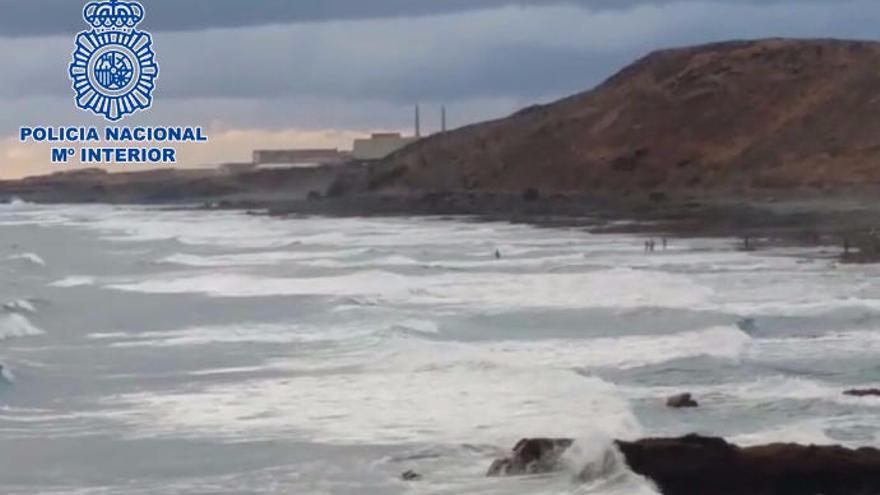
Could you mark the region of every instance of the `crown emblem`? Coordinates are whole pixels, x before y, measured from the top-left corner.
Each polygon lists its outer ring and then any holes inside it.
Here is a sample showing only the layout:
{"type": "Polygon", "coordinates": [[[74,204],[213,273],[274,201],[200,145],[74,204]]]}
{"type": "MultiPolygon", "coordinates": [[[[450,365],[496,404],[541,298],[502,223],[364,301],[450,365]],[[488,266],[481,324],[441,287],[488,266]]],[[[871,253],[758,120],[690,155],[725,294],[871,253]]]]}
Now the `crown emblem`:
{"type": "Polygon", "coordinates": [[[76,47],[68,71],[75,93],[77,107],[113,122],[118,121],[126,116],[151,107],[159,69],[152,46],[152,37],[149,32],[134,29],[143,20],[145,12],[142,4],[134,1],[107,0],[88,3],[83,10],[83,18],[91,27],[90,31],[81,32],[75,37],[76,47]]]}
{"type": "Polygon", "coordinates": [[[115,0],[101,2],[93,2],[86,5],[83,11],[83,16],[86,22],[92,26],[97,33],[113,31],[131,32],[137,24],[143,20],[144,16],[144,8],[140,3],[134,2],[127,2],[115,0]]]}

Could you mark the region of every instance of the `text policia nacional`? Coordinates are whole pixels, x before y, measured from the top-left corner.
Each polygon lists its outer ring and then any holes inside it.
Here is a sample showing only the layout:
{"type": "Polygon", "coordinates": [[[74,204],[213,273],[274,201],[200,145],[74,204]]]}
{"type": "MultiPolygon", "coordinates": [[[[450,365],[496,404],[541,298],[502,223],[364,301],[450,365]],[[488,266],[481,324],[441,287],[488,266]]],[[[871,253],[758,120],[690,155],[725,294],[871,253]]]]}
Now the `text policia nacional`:
{"type": "Polygon", "coordinates": [[[65,163],[69,160],[76,158],[82,163],[173,163],[177,161],[176,150],[172,144],[208,142],[208,138],[201,127],[106,127],[102,129],[94,127],[21,127],[19,136],[21,143],[50,143],[54,145],[51,158],[53,163],[65,163]]]}

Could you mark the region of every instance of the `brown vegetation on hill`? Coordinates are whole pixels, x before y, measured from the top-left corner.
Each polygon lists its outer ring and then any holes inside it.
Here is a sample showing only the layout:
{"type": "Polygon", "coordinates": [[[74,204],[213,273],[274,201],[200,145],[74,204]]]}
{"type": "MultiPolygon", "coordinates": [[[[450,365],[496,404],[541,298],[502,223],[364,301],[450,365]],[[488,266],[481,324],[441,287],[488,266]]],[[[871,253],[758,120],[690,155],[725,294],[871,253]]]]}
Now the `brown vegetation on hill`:
{"type": "Polygon", "coordinates": [[[527,108],[507,118],[471,126],[427,138],[390,157],[373,173],[372,188],[383,190],[465,190],[522,191],[531,187],[553,192],[678,191],[716,191],[743,192],[751,189],[840,188],[880,184],[880,43],[855,41],[773,39],[724,43],[655,52],[629,66],[593,90],[550,104],[527,108]]]}

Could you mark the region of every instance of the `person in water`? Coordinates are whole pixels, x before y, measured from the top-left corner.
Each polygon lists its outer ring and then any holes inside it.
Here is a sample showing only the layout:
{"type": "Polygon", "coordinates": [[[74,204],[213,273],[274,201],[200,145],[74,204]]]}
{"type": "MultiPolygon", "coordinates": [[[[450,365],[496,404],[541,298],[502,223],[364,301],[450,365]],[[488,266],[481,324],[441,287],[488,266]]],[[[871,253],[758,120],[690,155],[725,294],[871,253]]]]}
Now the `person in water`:
{"type": "Polygon", "coordinates": [[[501,259],[501,254],[499,250],[497,248],[494,253],[495,259],[501,259]]]}

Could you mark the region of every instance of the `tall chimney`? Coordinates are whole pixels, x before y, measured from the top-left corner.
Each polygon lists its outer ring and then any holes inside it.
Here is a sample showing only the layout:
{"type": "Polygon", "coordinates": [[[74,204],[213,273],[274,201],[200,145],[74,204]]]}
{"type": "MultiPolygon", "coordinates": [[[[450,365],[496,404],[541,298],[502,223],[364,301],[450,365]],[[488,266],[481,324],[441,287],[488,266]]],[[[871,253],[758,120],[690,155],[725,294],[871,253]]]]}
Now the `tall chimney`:
{"type": "Polygon", "coordinates": [[[441,108],[441,132],[446,132],[447,130],[447,117],[446,108],[444,104],[441,108]]]}
{"type": "Polygon", "coordinates": [[[420,110],[420,106],[417,104],[415,108],[415,137],[421,137],[421,131],[420,110]]]}

